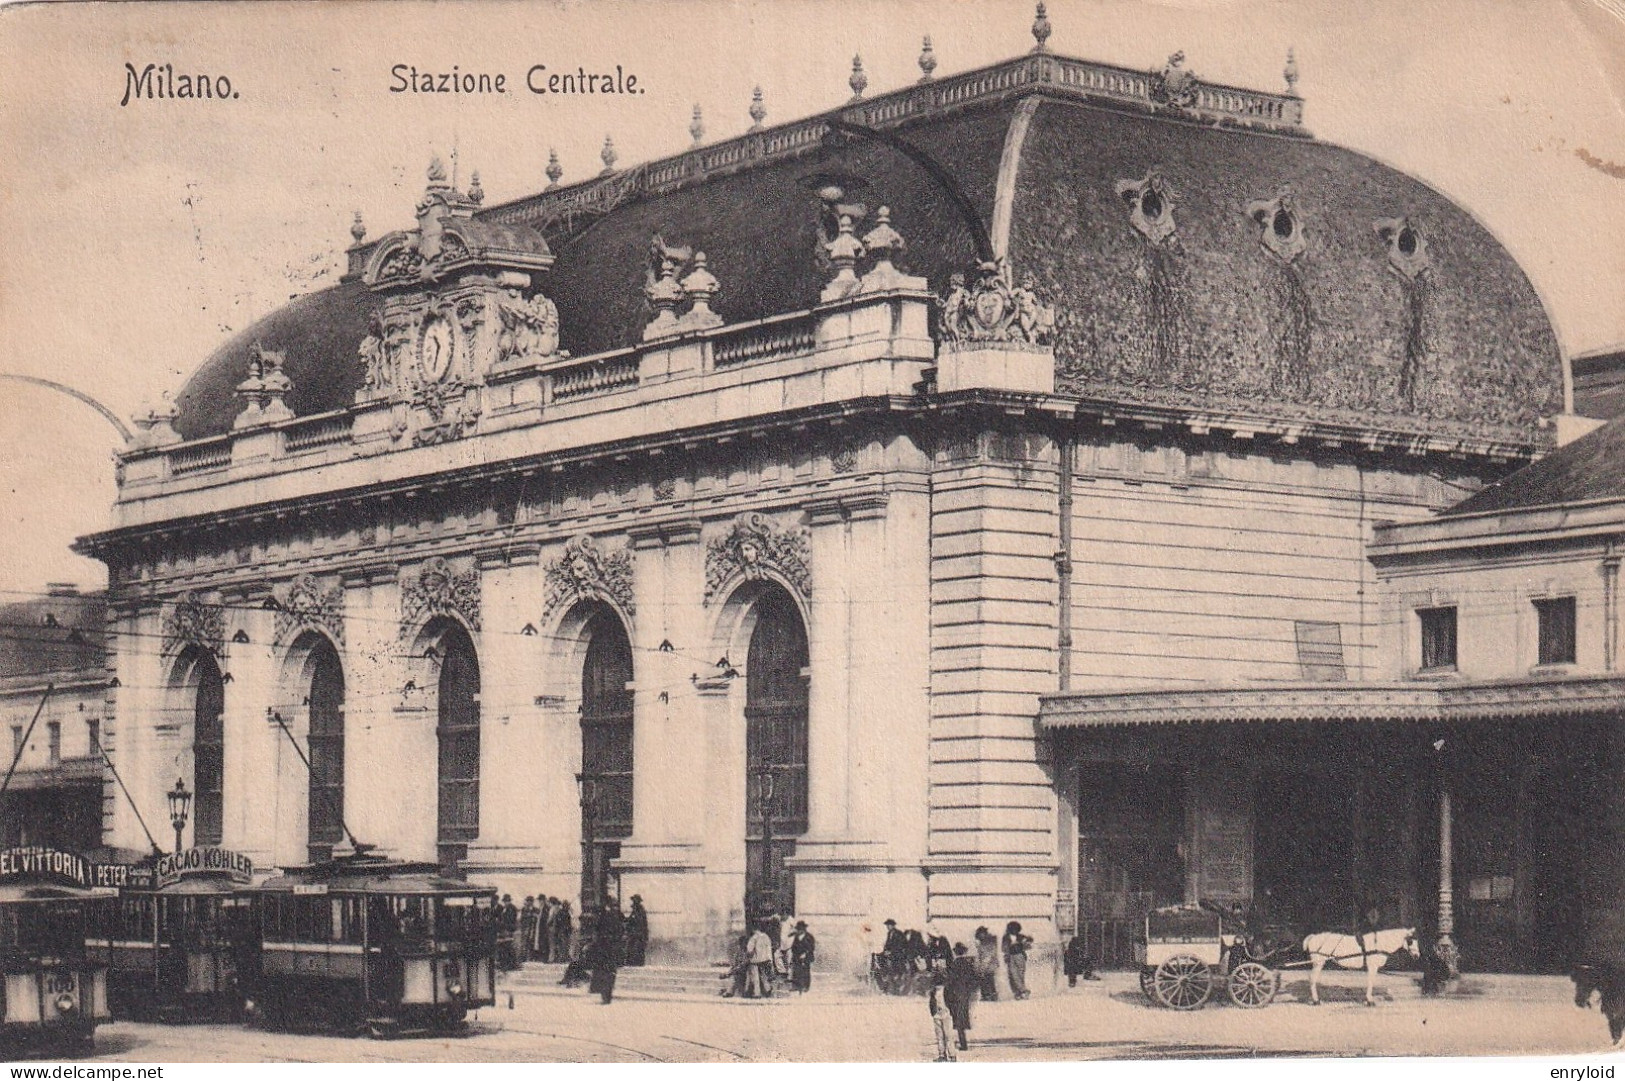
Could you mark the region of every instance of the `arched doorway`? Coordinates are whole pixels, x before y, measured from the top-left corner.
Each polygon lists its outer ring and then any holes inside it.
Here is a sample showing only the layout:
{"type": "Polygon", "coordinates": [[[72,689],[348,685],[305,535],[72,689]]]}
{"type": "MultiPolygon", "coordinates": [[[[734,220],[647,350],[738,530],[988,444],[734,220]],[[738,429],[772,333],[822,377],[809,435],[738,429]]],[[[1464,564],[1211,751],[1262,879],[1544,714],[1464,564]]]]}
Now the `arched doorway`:
{"type": "Polygon", "coordinates": [[[437,703],[438,787],[438,845],[440,862],[449,867],[466,857],[467,843],[479,837],[480,725],[480,673],[478,660],[471,637],[461,625],[446,619],[437,638],[440,657],[437,703]]]}
{"type": "Polygon", "coordinates": [[[331,641],[316,634],[315,641],[307,662],[309,715],[308,743],[310,763],[307,823],[309,857],[313,863],[331,858],[333,846],[344,838],[344,716],[345,680],[339,656],[331,641]]]}
{"type": "Polygon", "coordinates": [[[808,829],[808,647],[805,626],[793,599],[777,586],[767,588],[754,603],[754,621],[746,663],[747,788],[746,903],[750,915],[795,911],[794,876],[785,872],[785,860],[795,853],[795,840],[808,829]]]}
{"type": "Polygon", "coordinates": [[[182,653],[177,666],[176,686],[190,691],[193,741],[193,800],[191,811],[192,845],[217,845],[222,842],[224,781],[224,681],[218,664],[212,653],[198,646],[190,646],[182,653]]]}
{"type": "Polygon", "coordinates": [[[582,674],[582,904],[591,905],[607,893],[618,898],[618,881],[612,876],[610,862],[620,855],[620,842],[631,835],[633,823],[633,692],[628,688],[634,674],[631,647],[623,622],[609,606],[599,605],[585,624],[586,651],[582,674]]]}

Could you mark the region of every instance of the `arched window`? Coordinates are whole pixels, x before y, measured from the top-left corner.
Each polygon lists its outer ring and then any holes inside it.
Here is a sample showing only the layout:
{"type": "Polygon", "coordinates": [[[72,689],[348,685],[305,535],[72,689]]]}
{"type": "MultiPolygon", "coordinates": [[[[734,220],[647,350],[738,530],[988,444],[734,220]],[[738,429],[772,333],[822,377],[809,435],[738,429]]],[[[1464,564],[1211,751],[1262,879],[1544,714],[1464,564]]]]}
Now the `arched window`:
{"type": "Polygon", "coordinates": [[[193,845],[217,845],[222,842],[223,818],[224,733],[223,729],[224,685],[218,665],[211,654],[197,649],[192,653],[196,682],[194,709],[193,746],[194,773],[193,845]]]}
{"type": "Polygon", "coordinates": [[[801,616],[790,596],[776,586],[763,593],[756,603],[755,618],[746,664],[747,784],[747,902],[754,911],[794,911],[794,878],[784,873],[784,860],[794,853],[794,839],[808,829],[808,681],[804,674],[808,664],[807,635],[801,616]]]}
{"type": "Polygon", "coordinates": [[[631,835],[633,824],[633,692],[627,688],[634,675],[631,648],[622,620],[605,606],[590,618],[585,628],[588,643],[582,676],[582,775],[584,784],[590,785],[590,807],[583,807],[583,890],[588,903],[603,895],[609,883],[609,861],[619,855],[619,841],[631,835]]]}
{"type": "Polygon", "coordinates": [[[472,640],[461,626],[450,622],[438,642],[442,656],[438,685],[438,837],[442,850],[442,860],[461,858],[463,845],[479,836],[480,722],[480,671],[472,640]]]}
{"type": "Polygon", "coordinates": [[[312,862],[331,857],[332,846],[343,839],[344,775],[344,710],[345,686],[343,670],[336,650],[328,639],[320,638],[310,657],[309,714],[309,747],[310,767],[308,813],[308,841],[312,862]]]}

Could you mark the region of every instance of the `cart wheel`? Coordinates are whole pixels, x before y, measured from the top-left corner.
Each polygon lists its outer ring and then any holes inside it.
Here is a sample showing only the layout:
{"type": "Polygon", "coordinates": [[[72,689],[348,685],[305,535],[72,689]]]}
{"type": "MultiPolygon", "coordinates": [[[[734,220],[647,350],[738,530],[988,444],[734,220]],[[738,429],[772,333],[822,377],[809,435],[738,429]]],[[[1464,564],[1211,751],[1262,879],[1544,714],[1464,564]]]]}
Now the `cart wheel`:
{"type": "Polygon", "coordinates": [[[1236,966],[1229,976],[1228,991],[1231,1002],[1242,1008],[1260,1008],[1272,1002],[1279,988],[1279,977],[1277,973],[1262,964],[1248,960],[1236,966]]]}
{"type": "Polygon", "coordinates": [[[1180,955],[1169,959],[1156,968],[1153,978],[1154,991],[1158,999],[1167,1007],[1178,1010],[1192,1010],[1200,1008],[1208,999],[1212,991],[1212,974],[1207,964],[1190,955],[1180,955]]]}
{"type": "Polygon", "coordinates": [[[1161,1005],[1160,1001],[1156,995],[1154,987],[1154,979],[1155,969],[1147,967],[1141,967],[1139,974],[1139,982],[1141,992],[1151,1005],[1161,1005]]]}

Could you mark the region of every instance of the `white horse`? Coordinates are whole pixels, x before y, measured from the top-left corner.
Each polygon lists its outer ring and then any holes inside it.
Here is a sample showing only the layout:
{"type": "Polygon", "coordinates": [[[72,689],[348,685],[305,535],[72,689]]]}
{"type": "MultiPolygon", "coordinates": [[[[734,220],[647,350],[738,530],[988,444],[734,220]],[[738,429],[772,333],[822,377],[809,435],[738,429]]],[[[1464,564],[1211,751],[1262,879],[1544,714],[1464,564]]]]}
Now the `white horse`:
{"type": "Polygon", "coordinates": [[[1329,960],[1347,966],[1350,961],[1362,961],[1366,973],[1365,1006],[1376,1006],[1373,994],[1375,973],[1385,965],[1390,955],[1405,950],[1415,957],[1419,955],[1413,927],[1371,931],[1360,935],[1337,932],[1322,932],[1309,935],[1303,940],[1303,948],[1310,958],[1310,989],[1312,1005],[1319,1005],[1318,981],[1321,970],[1329,960]]]}

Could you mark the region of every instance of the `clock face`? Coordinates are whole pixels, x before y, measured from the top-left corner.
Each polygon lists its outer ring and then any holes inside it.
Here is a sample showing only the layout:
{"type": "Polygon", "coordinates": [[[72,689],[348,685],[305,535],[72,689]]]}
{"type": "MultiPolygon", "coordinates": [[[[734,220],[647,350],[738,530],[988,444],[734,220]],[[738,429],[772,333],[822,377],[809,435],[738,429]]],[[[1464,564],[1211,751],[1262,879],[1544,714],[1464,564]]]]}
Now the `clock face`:
{"type": "Polygon", "coordinates": [[[435,317],[425,323],[420,346],[420,367],[425,379],[430,382],[437,382],[444,378],[450,368],[453,357],[454,339],[452,328],[444,319],[435,317]]]}

